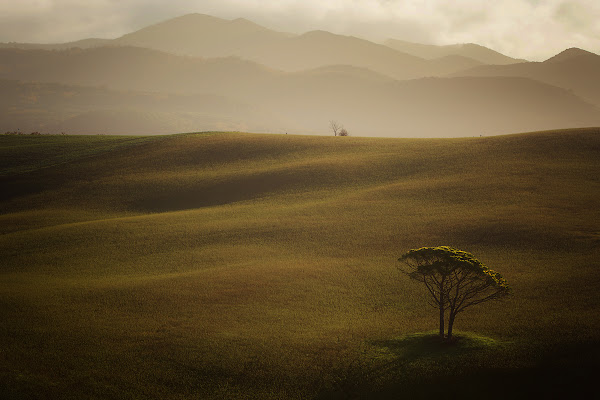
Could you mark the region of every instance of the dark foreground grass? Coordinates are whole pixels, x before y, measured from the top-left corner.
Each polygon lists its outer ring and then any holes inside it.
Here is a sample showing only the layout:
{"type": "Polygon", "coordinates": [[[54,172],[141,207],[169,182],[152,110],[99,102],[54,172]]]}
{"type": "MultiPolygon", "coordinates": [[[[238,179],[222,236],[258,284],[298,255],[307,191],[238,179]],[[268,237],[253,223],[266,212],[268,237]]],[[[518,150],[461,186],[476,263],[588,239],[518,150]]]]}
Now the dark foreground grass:
{"type": "Polygon", "coordinates": [[[0,343],[0,398],[274,398],[430,398],[446,392],[448,397],[527,397],[578,394],[598,370],[600,290],[598,270],[600,174],[600,137],[597,128],[484,138],[432,140],[340,138],[237,134],[196,134],[134,139],[102,137],[0,137],[2,160],[0,206],[0,343]],[[409,248],[444,244],[467,250],[506,277],[515,292],[506,302],[476,306],[457,317],[458,341],[448,346],[421,332],[435,328],[435,310],[427,307],[424,290],[397,271],[396,259],[409,248]]]}
{"type": "Polygon", "coordinates": [[[484,397],[493,399],[514,398],[557,398],[586,395],[597,372],[597,351],[590,347],[562,349],[563,355],[565,351],[579,353],[591,350],[595,352],[594,356],[587,355],[580,359],[576,367],[567,367],[556,362],[559,358],[555,354],[546,359],[530,364],[533,359],[530,354],[524,354],[522,345],[514,342],[505,342],[468,332],[459,333],[453,342],[449,343],[442,340],[433,332],[410,334],[396,338],[370,341],[364,348],[362,362],[357,362],[338,376],[344,377],[337,381],[334,389],[322,392],[318,398],[371,398],[375,399],[408,398],[426,399],[443,397],[476,399],[484,397]]]}

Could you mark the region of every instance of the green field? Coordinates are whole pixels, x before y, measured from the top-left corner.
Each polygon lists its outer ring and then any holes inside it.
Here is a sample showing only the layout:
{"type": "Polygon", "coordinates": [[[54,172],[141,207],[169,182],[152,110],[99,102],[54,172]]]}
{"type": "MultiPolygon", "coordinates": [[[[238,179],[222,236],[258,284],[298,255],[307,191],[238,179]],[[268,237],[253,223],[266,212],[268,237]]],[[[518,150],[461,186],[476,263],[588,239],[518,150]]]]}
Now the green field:
{"type": "Polygon", "coordinates": [[[597,377],[600,355],[600,128],[456,139],[392,139],[215,133],[144,137],[80,136],[0,136],[0,398],[312,399],[317,398],[510,398],[583,392],[597,377]],[[427,305],[425,289],[398,272],[397,258],[412,247],[450,245],[470,252],[506,278],[515,292],[507,301],[479,305],[458,316],[454,329],[460,340],[453,346],[442,346],[426,334],[437,328],[436,310],[427,305]]]}

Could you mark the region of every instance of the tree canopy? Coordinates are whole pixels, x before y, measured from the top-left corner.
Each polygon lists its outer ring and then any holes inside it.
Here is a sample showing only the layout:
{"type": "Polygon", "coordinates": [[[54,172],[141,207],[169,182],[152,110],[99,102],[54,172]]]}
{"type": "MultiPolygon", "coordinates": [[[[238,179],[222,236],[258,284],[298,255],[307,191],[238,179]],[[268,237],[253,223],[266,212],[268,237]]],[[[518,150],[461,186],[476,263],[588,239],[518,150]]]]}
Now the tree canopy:
{"type": "Polygon", "coordinates": [[[398,259],[408,268],[401,268],[410,278],[424,284],[430,293],[430,304],[439,309],[440,322],[439,329],[440,336],[448,340],[452,339],[452,331],[456,315],[471,306],[492,300],[498,300],[510,294],[511,290],[507,282],[501,274],[487,267],[470,253],[447,246],[440,246],[436,247],[424,247],[410,250],[398,259]],[[446,336],[444,332],[445,318],[448,313],[448,330],[446,336]]]}

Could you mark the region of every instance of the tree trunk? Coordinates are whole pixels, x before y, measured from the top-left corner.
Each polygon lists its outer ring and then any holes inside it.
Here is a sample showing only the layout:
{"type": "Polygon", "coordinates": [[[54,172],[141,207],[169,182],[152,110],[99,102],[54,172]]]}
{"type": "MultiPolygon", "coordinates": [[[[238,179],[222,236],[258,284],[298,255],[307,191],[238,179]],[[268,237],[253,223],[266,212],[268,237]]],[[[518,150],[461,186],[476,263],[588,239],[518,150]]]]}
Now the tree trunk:
{"type": "Polygon", "coordinates": [[[447,338],[446,338],[449,342],[452,338],[452,334],[453,326],[456,315],[456,313],[452,310],[451,309],[449,316],[448,327],[447,338]]]}
{"type": "Polygon", "coordinates": [[[440,305],[440,314],[439,319],[440,317],[439,326],[439,335],[443,340],[445,332],[444,331],[444,309],[443,305],[440,305]]]}
{"type": "Polygon", "coordinates": [[[439,306],[439,335],[441,339],[444,339],[444,316],[445,312],[444,301],[445,301],[444,296],[444,278],[443,276],[440,285],[439,306]]]}
{"type": "MultiPolygon", "coordinates": [[[[439,335],[443,340],[444,336],[444,332],[445,324],[444,318],[445,310],[444,306],[443,301],[440,301],[439,312],[439,335]]],[[[443,300],[442,294],[440,294],[440,300],[443,300]]]]}

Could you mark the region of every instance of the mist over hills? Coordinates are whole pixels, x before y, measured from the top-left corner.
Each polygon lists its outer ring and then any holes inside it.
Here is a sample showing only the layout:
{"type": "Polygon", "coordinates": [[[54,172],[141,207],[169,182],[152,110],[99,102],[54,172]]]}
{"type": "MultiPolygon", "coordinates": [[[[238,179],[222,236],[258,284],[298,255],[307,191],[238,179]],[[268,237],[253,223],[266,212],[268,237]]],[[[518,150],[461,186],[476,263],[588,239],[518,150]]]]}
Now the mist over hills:
{"type": "Polygon", "coordinates": [[[578,48],[570,48],[543,62],[533,62],[499,66],[501,65],[478,66],[452,75],[453,76],[515,76],[533,79],[570,90],[584,99],[600,107],[600,56],[578,48]]]}
{"type": "Polygon", "coordinates": [[[244,19],[227,20],[203,14],[189,14],[146,27],[113,40],[113,44],[151,48],[176,54],[205,57],[224,57],[238,55],[242,52],[248,52],[248,49],[259,49],[263,47],[275,45],[295,35],[271,30],[244,19]]]}
{"type": "Polygon", "coordinates": [[[63,50],[75,47],[86,48],[102,46],[131,46],[147,48],[175,54],[209,58],[234,56],[253,61],[269,67],[289,71],[297,71],[329,65],[344,64],[368,68],[380,73],[386,74],[396,79],[409,79],[433,76],[441,76],[500,59],[505,63],[512,59],[480,46],[479,52],[487,55],[488,61],[482,61],[485,57],[474,58],[467,54],[478,52],[461,50],[459,44],[455,52],[450,45],[447,50],[434,57],[426,57],[407,51],[396,51],[393,46],[383,45],[355,37],[339,35],[324,31],[313,31],[298,35],[271,30],[244,19],[227,20],[203,14],[189,14],[146,27],[112,40],[92,39],[69,43],[49,45],[19,44],[4,44],[5,47],[30,49],[63,50]]]}
{"type": "Polygon", "coordinates": [[[479,64],[475,62],[458,64],[454,60],[438,60],[434,62],[412,55],[396,51],[388,47],[355,37],[338,35],[325,31],[313,31],[298,35],[273,31],[244,19],[226,20],[200,14],[190,14],[147,27],[114,40],[113,44],[143,47],[184,55],[210,57],[236,56],[274,68],[289,71],[297,71],[335,64],[345,64],[368,68],[398,79],[407,79],[447,74],[479,64]]]}
{"type": "Polygon", "coordinates": [[[147,126],[147,112],[164,121],[153,125],[152,133],[169,133],[170,129],[209,130],[218,127],[262,128],[266,131],[281,133],[328,133],[328,120],[336,119],[345,124],[352,134],[370,136],[445,136],[490,134],[561,127],[592,126],[600,124],[600,114],[597,109],[565,90],[528,79],[507,77],[447,78],[429,78],[405,81],[397,81],[367,69],[348,66],[332,66],[292,73],[268,69],[258,64],[234,58],[203,59],[177,56],[142,48],[106,47],[83,50],[57,51],[30,50],[0,50],[3,79],[10,80],[20,94],[5,97],[3,120],[24,125],[23,115],[34,115],[48,120],[39,123],[36,129],[88,133],[122,133],[137,126],[135,133],[147,126]],[[58,88],[39,94],[46,86],[14,83],[14,80],[65,84],[74,88],[58,88]],[[144,120],[142,125],[127,121],[123,109],[132,111],[130,119],[144,120]],[[111,114],[122,123],[100,123],[101,117],[112,118],[111,114]],[[88,93],[87,97],[64,97],[69,92],[88,93]],[[102,87],[95,92],[76,88],[81,86],[102,87]],[[61,118],[70,120],[60,125],[61,118]],[[9,112],[16,107],[20,112],[9,112]]]}
{"type": "Polygon", "coordinates": [[[72,42],[47,44],[27,43],[15,43],[17,42],[0,43],[0,48],[26,49],[31,50],[37,49],[38,50],[66,50],[76,48],[86,49],[87,48],[99,47],[109,45],[112,43],[111,39],[88,38],[90,39],[84,39],[72,42]]]}
{"type": "Polygon", "coordinates": [[[134,90],[175,93],[213,93],[220,91],[224,94],[255,89],[276,72],[255,63],[237,58],[213,58],[207,59],[178,56],[153,50],[136,47],[101,47],[86,49],[73,49],[60,51],[1,49],[0,78],[94,86],[106,86],[113,89],[134,90]]]}
{"type": "Polygon", "coordinates": [[[5,95],[0,98],[0,120],[8,131],[56,133],[101,134],[161,134],[179,132],[194,131],[200,126],[207,130],[222,131],[226,130],[263,131],[279,121],[276,117],[254,105],[232,100],[221,96],[205,94],[176,94],[149,92],[119,91],[101,87],[68,85],[55,83],[25,82],[9,80],[0,80],[0,91],[5,95]],[[270,121],[268,125],[263,121],[270,121]]]}
{"type": "Polygon", "coordinates": [[[345,125],[353,136],[420,136],[429,137],[474,136],[549,129],[600,125],[599,84],[584,84],[597,74],[598,55],[573,49],[545,62],[490,66],[481,63],[495,61],[506,63],[518,61],[476,45],[425,47],[433,58],[426,59],[358,38],[317,31],[296,35],[273,31],[243,19],[229,21],[198,14],[192,14],[153,25],[111,41],[83,40],[80,47],[65,49],[67,44],[37,50],[31,45],[21,48],[16,44],[0,49],[0,80],[5,96],[0,105],[4,131],[17,129],[67,133],[148,134],[211,130],[247,130],[283,133],[329,134],[328,124],[333,118],[345,125]]]}

